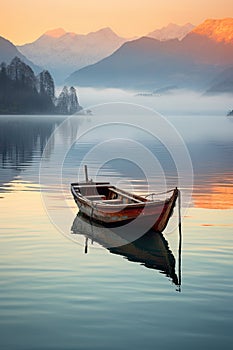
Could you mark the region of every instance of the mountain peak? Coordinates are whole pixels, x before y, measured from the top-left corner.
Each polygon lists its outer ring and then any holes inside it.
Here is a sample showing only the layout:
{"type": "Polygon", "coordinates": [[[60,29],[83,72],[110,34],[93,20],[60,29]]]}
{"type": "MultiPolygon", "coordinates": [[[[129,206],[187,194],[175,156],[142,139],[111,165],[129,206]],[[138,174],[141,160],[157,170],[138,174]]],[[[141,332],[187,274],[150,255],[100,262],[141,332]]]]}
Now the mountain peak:
{"type": "Polygon", "coordinates": [[[216,42],[220,42],[233,43],[233,18],[226,18],[222,19],[208,19],[195,28],[195,29],[191,32],[199,35],[205,36],[216,41],[216,42]]]}
{"type": "Polygon", "coordinates": [[[46,31],[44,34],[44,35],[49,36],[54,38],[58,38],[66,34],[66,31],[62,28],[57,28],[55,29],[46,31]]]}
{"type": "Polygon", "coordinates": [[[186,23],[185,25],[180,25],[173,23],[169,23],[168,25],[147,34],[147,36],[158,40],[160,41],[164,41],[172,39],[178,39],[180,40],[184,38],[194,27],[195,26],[190,23],[186,23]]]}
{"type": "Polygon", "coordinates": [[[115,34],[111,28],[109,27],[104,27],[95,32],[100,33],[102,32],[103,33],[114,33],[115,34]]]}
{"type": "Polygon", "coordinates": [[[91,32],[86,35],[96,36],[111,37],[120,37],[109,27],[106,27],[102,28],[94,32],[91,32]]]}

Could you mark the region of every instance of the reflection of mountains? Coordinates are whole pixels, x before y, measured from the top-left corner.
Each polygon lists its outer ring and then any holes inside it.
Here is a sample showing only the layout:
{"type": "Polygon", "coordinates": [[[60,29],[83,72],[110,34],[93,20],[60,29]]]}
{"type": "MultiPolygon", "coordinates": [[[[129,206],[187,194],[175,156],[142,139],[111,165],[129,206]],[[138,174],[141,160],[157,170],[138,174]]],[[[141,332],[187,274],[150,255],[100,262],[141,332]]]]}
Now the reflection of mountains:
{"type": "Polygon", "coordinates": [[[172,252],[169,248],[168,243],[162,234],[152,231],[148,232],[140,238],[132,242],[130,242],[114,233],[114,229],[110,229],[89,221],[80,215],[77,215],[74,221],[71,229],[73,234],[84,235],[86,238],[86,242],[85,253],[88,249],[88,238],[93,242],[94,241],[106,248],[113,254],[120,255],[130,261],[139,263],[148,268],[157,270],[169,277],[175,285],[180,286],[180,275],[178,279],[175,269],[176,262],[172,252]]]}
{"type": "Polygon", "coordinates": [[[0,153],[1,183],[5,183],[11,181],[16,176],[25,168],[31,165],[33,158],[36,155],[39,159],[43,152],[44,147],[59,120],[55,117],[43,118],[39,118],[35,116],[31,117],[17,117],[9,116],[0,118],[0,153]]]}

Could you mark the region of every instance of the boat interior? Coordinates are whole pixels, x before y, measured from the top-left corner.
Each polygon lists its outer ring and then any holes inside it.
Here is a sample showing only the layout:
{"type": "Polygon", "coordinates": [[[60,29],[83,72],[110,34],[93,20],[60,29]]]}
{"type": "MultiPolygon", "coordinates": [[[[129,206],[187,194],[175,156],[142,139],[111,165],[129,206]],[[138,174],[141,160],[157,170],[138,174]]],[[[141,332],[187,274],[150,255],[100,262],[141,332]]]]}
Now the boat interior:
{"type": "Polygon", "coordinates": [[[107,204],[115,204],[113,205],[122,204],[129,204],[142,203],[147,201],[146,199],[129,193],[119,189],[114,186],[111,186],[110,183],[85,183],[81,184],[73,184],[73,188],[76,193],[80,194],[88,200],[100,203],[107,204]]]}

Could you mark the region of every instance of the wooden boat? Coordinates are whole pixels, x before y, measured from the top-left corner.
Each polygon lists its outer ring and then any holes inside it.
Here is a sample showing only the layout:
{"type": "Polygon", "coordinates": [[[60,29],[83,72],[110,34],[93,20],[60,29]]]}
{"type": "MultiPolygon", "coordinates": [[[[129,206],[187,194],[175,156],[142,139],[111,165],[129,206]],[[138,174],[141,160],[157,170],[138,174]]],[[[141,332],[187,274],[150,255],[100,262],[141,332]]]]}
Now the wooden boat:
{"type": "Polygon", "coordinates": [[[176,188],[166,193],[172,193],[170,197],[164,200],[157,200],[151,199],[130,193],[111,185],[109,182],[93,182],[88,180],[87,169],[85,169],[86,175],[86,182],[71,183],[71,191],[75,201],[79,208],[80,212],[91,220],[93,220],[107,226],[124,225],[137,219],[137,226],[142,225],[147,231],[150,229],[161,232],[165,229],[172,214],[179,192],[180,191],[176,188]]]}
{"type": "MultiPolygon", "coordinates": [[[[92,242],[96,242],[108,250],[110,253],[122,256],[128,260],[142,265],[149,269],[159,270],[158,271],[164,274],[171,279],[173,283],[177,286],[180,292],[181,276],[180,264],[181,260],[181,252],[179,250],[178,271],[178,276],[176,273],[176,261],[174,255],[170,249],[167,241],[164,237],[162,233],[151,230],[141,237],[133,242],[129,242],[125,239],[125,235],[119,236],[113,228],[104,227],[96,222],[92,222],[80,213],[79,212],[74,221],[71,230],[73,239],[79,239],[80,235],[85,236],[85,253],[88,253],[88,240],[92,242]]],[[[181,244],[178,248],[181,250],[181,244]]]]}

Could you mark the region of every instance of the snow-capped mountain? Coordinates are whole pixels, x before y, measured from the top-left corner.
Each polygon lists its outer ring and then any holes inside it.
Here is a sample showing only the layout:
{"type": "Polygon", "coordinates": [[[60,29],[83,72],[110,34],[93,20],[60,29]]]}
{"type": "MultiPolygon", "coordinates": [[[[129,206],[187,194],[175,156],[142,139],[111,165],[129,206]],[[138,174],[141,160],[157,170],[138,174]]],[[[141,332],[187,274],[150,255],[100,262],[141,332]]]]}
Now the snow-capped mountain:
{"type": "Polygon", "coordinates": [[[56,81],[61,82],[73,71],[94,63],[111,54],[123,44],[127,39],[120,37],[109,28],[105,28],[84,35],[68,32],[61,28],[59,28],[54,30],[48,31],[38,38],[35,42],[23,45],[17,47],[21,52],[34,62],[42,67],[50,70],[56,81]]]}
{"type": "Polygon", "coordinates": [[[160,41],[164,41],[172,39],[177,39],[181,40],[191,31],[196,27],[194,25],[190,23],[186,23],[185,25],[179,25],[172,23],[170,23],[166,26],[161,28],[147,34],[146,36],[156,39],[160,41]]]}

